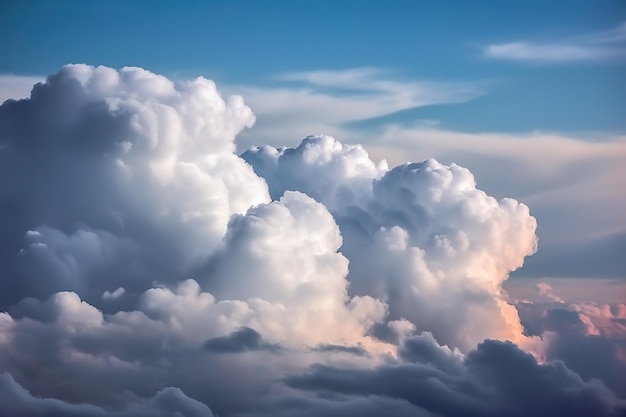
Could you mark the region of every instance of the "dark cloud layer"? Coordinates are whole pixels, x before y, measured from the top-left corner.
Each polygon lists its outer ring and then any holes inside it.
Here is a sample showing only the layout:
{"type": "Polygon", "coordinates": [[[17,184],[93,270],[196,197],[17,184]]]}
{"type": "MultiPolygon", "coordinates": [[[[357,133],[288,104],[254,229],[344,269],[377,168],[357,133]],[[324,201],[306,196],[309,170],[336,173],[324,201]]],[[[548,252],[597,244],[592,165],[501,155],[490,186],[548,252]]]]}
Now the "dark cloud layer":
{"type": "Polygon", "coordinates": [[[276,351],[280,350],[280,346],[277,344],[272,344],[264,341],[259,333],[248,327],[242,327],[242,328],[226,336],[218,337],[207,340],[204,345],[204,348],[211,352],[220,353],[239,353],[247,351],[256,351],[261,350],[276,351]]]}
{"type": "Polygon", "coordinates": [[[377,403],[379,396],[406,401],[416,407],[401,415],[418,415],[426,410],[433,415],[460,416],[522,416],[526,415],[545,416],[561,415],[578,416],[617,416],[626,414],[626,402],[616,400],[613,393],[597,381],[586,382],[559,361],[541,365],[529,354],[521,350],[511,343],[488,340],[482,343],[461,362],[456,358],[440,355],[436,361],[432,357],[433,350],[442,349],[432,346],[432,341],[413,338],[406,341],[404,347],[404,355],[412,358],[413,362],[382,366],[375,369],[344,369],[325,366],[315,366],[309,373],[288,377],[285,382],[292,387],[325,395],[336,393],[354,397],[371,398],[371,403],[377,403]],[[427,362],[420,361],[423,356],[427,362]]]}
{"type": "Polygon", "coordinates": [[[109,410],[89,404],[74,404],[55,399],[41,398],[34,397],[26,390],[17,384],[9,374],[3,373],[0,377],[0,416],[7,417],[18,417],[22,416],[35,417],[68,417],[72,416],[89,417],[169,417],[174,416],[197,417],[213,417],[213,414],[207,406],[186,396],[180,389],[171,387],[161,390],[152,398],[145,401],[139,400],[130,404],[123,410],[109,410]]]}
{"type": "Polygon", "coordinates": [[[622,397],[626,397],[626,331],[622,316],[626,314],[626,306],[622,305],[611,306],[590,304],[583,305],[560,303],[525,303],[518,306],[526,329],[531,334],[542,335],[547,342],[545,355],[548,360],[559,360],[582,377],[586,379],[594,378],[601,380],[622,397]]]}
{"type": "Polygon", "coordinates": [[[337,352],[346,353],[359,356],[366,356],[368,353],[366,349],[361,346],[347,346],[330,344],[324,343],[314,347],[313,350],[317,352],[337,352]]]}

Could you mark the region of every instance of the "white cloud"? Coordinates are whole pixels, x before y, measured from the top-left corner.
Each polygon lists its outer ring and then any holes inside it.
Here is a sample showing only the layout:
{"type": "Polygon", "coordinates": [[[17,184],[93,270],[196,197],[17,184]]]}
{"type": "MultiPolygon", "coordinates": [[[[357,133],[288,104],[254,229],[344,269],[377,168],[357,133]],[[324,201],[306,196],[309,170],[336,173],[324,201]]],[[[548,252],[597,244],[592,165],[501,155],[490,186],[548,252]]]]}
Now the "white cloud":
{"type": "Polygon", "coordinates": [[[354,129],[348,124],[357,117],[352,111],[357,108],[363,118],[380,116],[388,112],[388,95],[371,93],[377,87],[369,87],[365,79],[374,85],[390,75],[382,70],[369,68],[340,71],[315,71],[289,75],[304,84],[283,84],[270,88],[227,88],[231,90],[252,92],[254,109],[259,109],[257,126],[238,135],[237,144],[241,151],[255,145],[296,146],[296,139],[316,132],[339,138],[345,143],[361,143],[375,161],[386,159],[391,165],[433,157],[447,163],[456,162],[471,169],[483,189],[499,197],[511,195],[529,204],[542,224],[539,231],[545,253],[561,244],[576,241],[582,244],[623,231],[626,218],[621,208],[626,204],[626,194],[613,191],[626,188],[625,178],[621,173],[626,151],[625,137],[613,133],[589,132],[575,134],[544,131],[533,131],[520,133],[494,132],[463,132],[417,122],[413,125],[380,123],[370,129],[354,129]],[[363,92],[366,101],[357,96],[332,94],[332,88],[314,85],[342,85],[369,88],[371,96],[363,92]]]}
{"type": "Polygon", "coordinates": [[[344,239],[342,251],[350,260],[350,279],[352,293],[372,295],[388,302],[392,319],[407,318],[417,325],[417,329],[432,331],[441,342],[468,350],[487,337],[505,338],[523,342],[522,330],[515,312],[501,293],[501,285],[511,271],[521,266],[524,257],[535,252],[535,219],[531,217],[526,206],[510,199],[496,200],[475,188],[475,180],[469,171],[454,164],[445,166],[432,159],[417,164],[404,164],[388,170],[386,165],[376,167],[362,148],[345,146],[328,136],[307,137],[296,149],[271,150],[267,147],[253,149],[241,155],[267,180],[272,195],[280,195],[291,188],[301,190],[327,205],[336,217],[344,239]]]}
{"type": "MultiPolygon", "coordinates": [[[[344,144],[328,136],[308,137],[296,148],[257,147],[241,157],[235,154],[235,136],[257,120],[240,96],[223,99],[213,82],[202,78],[178,83],[140,68],[113,69],[70,64],[34,88],[29,99],[0,105],[0,169],[10,181],[0,181],[0,231],[0,277],[0,340],[0,388],[16,395],[0,404],[0,414],[67,413],[105,415],[175,414],[201,416],[220,415],[244,415],[258,409],[267,415],[280,415],[282,401],[297,405],[315,399],[287,383],[290,375],[301,375],[314,364],[376,374],[387,369],[419,368],[446,381],[474,358],[514,357],[532,373],[544,369],[512,345],[492,341],[474,348],[487,337],[527,342],[516,310],[501,286],[536,248],[535,221],[526,206],[510,198],[495,199],[477,187],[471,171],[453,163],[444,164],[432,159],[392,167],[372,160],[363,146],[344,144]],[[433,336],[412,336],[424,330],[433,336]]],[[[340,124],[360,116],[372,117],[414,105],[465,98],[415,83],[385,82],[375,70],[291,74],[289,83],[305,83],[305,87],[282,87],[275,102],[269,100],[272,89],[255,90],[278,119],[281,112],[311,110],[312,123],[326,123],[353,138],[355,133],[340,124]],[[326,90],[342,86],[357,91],[346,94],[326,90]]],[[[410,156],[411,131],[386,128],[382,133],[382,144],[410,156]]],[[[594,388],[557,364],[566,383],[574,381],[580,392],[594,388]]],[[[440,403],[418,408],[405,401],[402,412],[426,414],[439,411],[440,403]]],[[[562,164],[578,160],[588,147],[564,153],[562,164]]],[[[493,137],[495,155],[507,154],[501,137],[493,137]]],[[[452,150],[448,131],[434,149],[452,150]]],[[[615,403],[606,389],[600,385],[603,407],[615,403]]],[[[299,114],[282,134],[289,132],[308,117],[299,114]]],[[[479,374],[474,392],[491,382],[479,374]]],[[[263,132],[280,132],[279,125],[263,132]]],[[[467,143],[486,138],[478,134],[467,143]]]]}
{"type": "Polygon", "coordinates": [[[223,100],[212,81],[203,78],[177,83],[139,68],[127,68],[117,71],[110,68],[71,64],[35,87],[29,100],[4,103],[1,115],[2,122],[0,163],[17,181],[2,184],[2,194],[27,189],[14,198],[14,204],[31,207],[28,212],[3,212],[3,216],[14,218],[14,225],[6,225],[3,234],[21,254],[15,258],[10,251],[0,254],[7,271],[22,277],[23,288],[40,288],[30,295],[45,296],[52,290],[90,289],[97,298],[106,290],[122,286],[131,292],[147,288],[153,280],[174,280],[210,255],[222,239],[231,215],[245,212],[252,205],[270,201],[265,182],[256,176],[250,167],[233,153],[235,135],[255,122],[252,112],[237,95],[223,100]],[[43,273],[49,275],[44,285],[35,284],[43,273]],[[19,119],[18,114],[33,114],[31,118],[19,119]],[[31,230],[39,231],[39,236],[29,236],[31,230]]]}
{"type": "Polygon", "coordinates": [[[486,45],[483,50],[484,55],[489,58],[518,61],[524,61],[540,63],[552,63],[576,61],[596,61],[622,57],[626,57],[625,32],[626,23],[614,30],[580,36],[569,41],[544,43],[536,42],[516,42],[486,45]]]}
{"type": "Polygon", "coordinates": [[[120,297],[125,294],[125,290],[123,287],[119,287],[113,291],[109,291],[107,290],[103,293],[102,298],[105,300],[111,300],[116,299],[120,297]]]}
{"type": "Polygon", "coordinates": [[[483,94],[483,89],[480,85],[464,82],[402,81],[390,81],[388,72],[380,69],[368,68],[360,68],[337,71],[318,71],[284,74],[278,77],[278,84],[271,87],[245,86],[246,85],[229,86],[228,90],[242,94],[255,110],[257,117],[257,123],[253,132],[245,132],[238,137],[239,150],[244,150],[251,145],[265,144],[280,146],[292,143],[294,138],[301,138],[312,133],[323,133],[340,137],[344,123],[384,116],[399,111],[427,105],[464,102],[483,94]]]}
{"type": "Polygon", "coordinates": [[[589,242],[599,237],[625,231],[626,215],[621,208],[626,202],[626,194],[614,191],[626,188],[626,179],[621,173],[626,154],[626,142],[623,136],[606,134],[602,135],[577,136],[539,131],[519,134],[493,132],[485,133],[470,133],[431,128],[389,125],[367,148],[374,159],[385,158],[393,164],[430,155],[444,161],[454,161],[470,168],[483,189],[498,196],[512,195],[531,206],[541,225],[539,229],[543,251],[549,245],[557,245],[569,242],[589,242]]]}

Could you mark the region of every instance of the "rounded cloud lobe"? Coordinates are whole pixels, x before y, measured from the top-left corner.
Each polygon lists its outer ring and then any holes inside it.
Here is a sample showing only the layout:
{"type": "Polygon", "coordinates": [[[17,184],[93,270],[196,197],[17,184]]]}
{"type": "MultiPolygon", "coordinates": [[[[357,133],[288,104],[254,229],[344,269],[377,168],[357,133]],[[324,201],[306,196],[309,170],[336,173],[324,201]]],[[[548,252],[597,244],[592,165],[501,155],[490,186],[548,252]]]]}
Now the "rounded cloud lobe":
{"type": "Polygon", "coordinates": [[[4,307],[26,296],[46,297],[58,290],[75,290],[92,299],[107,290],[125,287],[135,291],[146,289],[153,281],[168,282],[178,279],[212,252],[220,242],[232,214],[245,212],[250,206],[269,201],[266,185],[243,161],[233,154],[235,134],[254,123],[254,115],[239,96],[222,100],[213,82],[202,78],[178,84],[139,68],[125,68],[119,71],[108,68],[71,65],[34,87],[29,99],[5,102],[0,113],[2,150],[0,162],[3,172],[1,229],[7,249],[2,251],[1,261],[13,279],[2,281],[0,302],[4,307]]]}
{"type": "Polygon", "coordinates": [[[327,136],[307,137],[297,148],[276,150],[268,147],[253,148],[242,155],[268,183],[271,195],[275,197],[290,189],[298,189],[310,195],[327,206],[335,216],[345,242],[340,250],[350,261],[350,289],[352,293],[372,295],[389,303],[390,319],[409,319],[421,330],[432,331],[441,342],[468,350],[487,337],[503,338],[520,342],[524,340],[515,309],[507,303],[501,285],[511,271],[522,265],[524,257],[536,250],[536,222],[526,206],[511,199],[497,201],[477,188],[472,174],[466,169],[455,165],[445,166],[432,159],[419,163],[406,163],[389,170],[384,162],[375,166],[362,147],[344,145],[327,136]]]}
{"type": "Polygon", "coordinates": [[[347,145],[325,135],[306,137],[297,148],[254,147],[240,156],[235,154],[235,135],[254,124],[254,115],[238,95],[223,99],[212,81],[202,78],[177,83],[143,69],[69,65],[34,87],[29,98],[0,105],[0,336],[0,414],[125,416],[130,415],[349,415],[353,413],[409,415],[460,414],[465,407],[474,415],[521,415],[536,411],[526,407],[532,400],[554,407],[569,403],[600,416],[618,412],[623,405],[603,383],[585,381],[561,364],[542,364],[513,344],[484,339],[509,340],[523,347],[537,346],[536,338],[529,337],[501,284],[536,250],[535,221],[526,206],[512,199],[496,200],[478,189],[470,171],[457,165],[443,165],[432,159],[389,168],[385,162],[375,164],[360,145],[347,145]],[[498,388],[506,378],[498,362],[522,380],[498,388]],[[399,382],[383,390],[377,388],[396,373],[399,382]],[[432,390],[433,397],[417,395],[420,390],[432,390]]]}

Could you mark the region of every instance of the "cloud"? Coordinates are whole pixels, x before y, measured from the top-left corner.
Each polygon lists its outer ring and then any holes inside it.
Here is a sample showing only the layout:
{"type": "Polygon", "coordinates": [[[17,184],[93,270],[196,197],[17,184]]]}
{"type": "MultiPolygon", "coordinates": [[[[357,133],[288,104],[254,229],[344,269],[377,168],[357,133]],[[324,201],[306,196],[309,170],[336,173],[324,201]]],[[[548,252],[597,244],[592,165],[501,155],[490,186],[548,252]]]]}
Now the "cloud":
{"type": "Polygon", "coordinates": [[[554,294],[565,302],[570,303],[579,303],[594,302],[604,304],[619,304],[624,300],[621,296],[626,289],[626,283],[619,279],[583,278],[544,278],[509,279],[504,285],[511,298],[517,302],[544,302],[547,300],[543,297],[537,297],[537,288],[536,284],[541,283],[547,284],[554,289],[554,294]]]}
{"type": "Polygon", "coordinates": [[[122,287],[120,287],[110,293],[108,290],[103,293],[102,298],[106,300],[112,300],[116,299],[120,297],[125,294],[125,289],[122,287]]]}
{"type": "Polygon", "coordinates": [[[623,265],[615,255],[616,245],[623,233],[626,217],[620,208],[626,203],[626,195],[610,191],[624,188],[626,184],[622,171],[623,161],[626,156],[624,137],[619,135],[587,135],[576,136],[544,132],[531,132],[523,134],[492,133],[468,133],[420,127],[389,126],[380,136],[377,144],[365,145],[374,161],[382,156],[390,157],[390,164],[418,158],[422,155],[433,155],[440,161],[451,161],[469,167],[483,190],[499,198],[512,195],[529,205],[541,225],[537,232],[542,245],[539,253],[529,259],[525,267],[515,277],[529,277],[532,268],[532,276],[581,277],[581,256],[588,260],[584,268],[584,278],[604,277],[621,278],[625,275],[616,273],[623,265]],[[534,266],[549,266],[549,272],[541,273],[541,268],[534,266]],[[589,274],[589,265],[594,265],[593,274],[589,274]]]}
{"type": "MultiPolygon", "coordinates": [[[[325,394],[332,393],[354,398],[367,398],[375,405],[379,396],[406,401],[415,407],[399,415],[444,415],[448,416],[529,415],[547,416],[565,412],[569,415],[621,415],[626,409],[623,401],[618,401],[607,388],[596,382],[583,382],[578,375],[569,370],[561,363],[538,364],[534,358],[510,343],[488,340],[482,343],[461,360],[436,345],[432,347],[432,338],[411,338],[412,344],[404,347],[414,361],[380,366],[374,369],[349,369],[324,366],[313,366],[309,372],[285,378],[286,383],[292,387],[317,394],[322,398],[325,394]],[[420,361],[421,351],[431,351],[441,349],[437,361],[420,361]],[[422,345],[431,345],[425,350],[422,345]]],[[[336,401],[342,401],[340,396],[336,401]]]]}
{"type": "Polygon", "coordinates": [[[558,296],[553,293],[553,291],[552,287],[548,284],[542,282],[537,284],[536,285],[540,295],[546,298],[551,301],[553,301],[558,303],[562,303],[565,301],[558,296]]]}
{"type": "Polygon", "coordinates": [[[539,63],[551,63],[585,61],[597,61],[622,57],[626,57],[626,34],[626,23],[613,30],[582,36],[568,43],[547,43],[517,42],[487,45],[483,50],[484,55],[489,58],[516,61],[523,61],[539,63]]]}
{"type": "MultiPolygon", "coordinates": [[[[622,173],[623,161],[626,156],[625,137],[618,132],[559,132],[538,130],[516,133],[497,131],[463,132],[417,120],[408,120],[410,115],[389,119],[379,118],[388,111],[366,111],[359,105],[370,108],[385,107],[390,101],[385,94],[372,93],[377,87],[355,81],[365,78],[379,82],[407,83],[396,74],[383,70],[370,68],[339,71],[314,71],[290,75],[302,81],[279,82],[269,87],[227,86],[228,91],[242,92],[257,111],[257,123],[254,128],[243,132],[237,139],[238,149],[245,152],[249,147],[267,144],[277,148],[286,146],[295,148],[294,139],[319,131],[340,139],[345,144],[360,143],[373,161],[387,160],[390,165],[432,157],[446,164],[454,162],[471,170],[483,191],[498,198],[511,196],[529,205],[541,225],[537,232],[542,243],[542,250],[530,260],[530,265],[537,265],[535,277],[543,265],[549,264],[550,275],[565,278],[580,275],[580,264],[573,266],[583,250],[587,253],[586,265],[595,265],[594,276],[611,277],[623,276],[615,273],[620,264],[612,253],[602,253],[602,248],[611,244],[611,236],[625,231],[626,217],[620,208],[626,204],[626,195],[610,191],[626,187],[626,181],[622,173]],[[310,81],[320,84],[346,84],[347,92],[338,93],[335,88],[306,84],[310,81]],[[353,120],[370,118],[366,127],[354,125],[353,120]],[[316,94],[300,94],[306,87],[316,94]],[[316,104],[318,96],[324,96],[324,104],[316,104]],[[359,109],[359,115],[352,114],[354,109],[359,109]]],[[[486,85],[466,82],[468,88],[484,93],[486,85]]],[[[524,275],[525,268],[514,276],[530,278],[529,274],[524,275]]],[[[575,42],[588,42],[585,36],[575,42]]],[[[592,278],[587,272],[585,278],[592,278]]]]}
{"type": "Polygon", "coordinates": [[[369,417],[375,417],[383,415],[391,415],[401,417],[432,417],[430,413],[416,407],[404,400],[400,400],[380,395],[372,395],[365,397],[350,397],[339,400],[335,398],[311,398],[310,396],[277,398],[270,404],[265,405],[264,409],[245,414],[246,417],[279,416],[313,417],[317,416],[340,417],[354,415],[369,417]]]}
{"type": "Polygon", "coordinates": [[[34,87],[30,99],[6,102],[0,109],[1,131],[0,165],[3,173],[17,180],[1,182],[0,191],[3,195],[2,218],[12,220],[0,222],[4,249],[0,255],[5,274],[13,276],[18,285],[5,281],[0,282],[0,306],[4,307],[26,296],[46,297],[58,290],[78,290],[92,301],[103,293],[121,287],[131,292],[146,290],[152,282],[177,280],[216,248],[225,232],[230,215],[244,212],[252,205],[270,201],[265,183],[253,173],[249,166],[232,153],[234,136],[254,121],[254,115],[239,96],[222,100],[213,82],[202,78],[176,84],[165,78],[138,68],[125,68],[119,71],[108,68],[71,64],[34,87]]]}
{"type": "Polygon", "coordinates": [[[186,396],[180,389],[168,387],[158,392],[153,398],[131,404],[124,410],[110,410],[87,404],[72,404],[55,399],[34,397],[30,393],[15,382],[11,375],[2,372],[0,376],[0,398],[2,405],[0,412],[4,415],[11,415],[15,416],[26,415],[34,417],[40,416],[53,417],[67,417],[71,416],[92,417],[101,417],[148,416],[152,417],[177,415],[183,417],[213,417],[211,410],[205,405],[186,396]]]}
{"type": "Polygon", "coordinates": [[[469,171],[454,164],[445,166],[432,159],[419,163],[400,165],[389,170],[384,162],[376,166],[362,147],[344,145],[324,135],[306,138],[297,148],[273,149],[269,147],[253,148],[242,155],[268,182],[271,196],[277,196],[291,189],[299,189],[326,205],[335,216],[343,237],[342,251],[351,261],[348,278],[351,292],[356,295],[372,295],[388,302],[391,320],[406,318],[417,325],[418,330],[432,330],[439,341],[468,350],[486,337],[500,337],[518,341],[523,340],[521,329],[513,311],[501,291],[501,285],[511,271],[521,266],[524,257],[536,250],[535,223],[526,206],[510,199],[496,200],[476,189],[475,180],[469,171]],[[491,317],[488,321],[481,319],[483,315],[491,317]]]}
{"type": "Polygon", "coordinates": [[[539,293],[548,294],[548,297],[534,301],[518,302],[517,307],[527,333],[541,336],[544,342],[544,355],[547,360],[561,360],[570,368],[585,378],[596,378],[603,381],[616,392],[622,396],[626,395],[622,382],[626,376],[626,324],[623,319],[626,315],[626,304],[603,304],[595,302],[567,302],[554,295],[550,286],[544,283],[539,289],[539,293]]]}
{"type": "Polygon", "coordinates": [[[342,70],[322,70],[278,75],[270,87],[257,86],[235,85],[227,86],[228,90],[242,94],[256,111],[257,121],[254,132],[243,132],[236,141],[242,151],[252,145],[266,144],[276,146],[281,146],[291,142],[295,138],[300,138],[315,132],[321,132],[331,135],[341,136],[347,125],[354,122],[380,117],[411,108],[436,104],[465,102],[484,94],[484,89],[480,84],[467,82],[410,81],[400,79],[389,71],[377,68],[355,68],[342,70]]]}
{"type": "Polygon", "coordinates": [[[485,55],[492,58],[508,60],[542,62],[546,63],[570,61],[593,61],[611,57],[619,53],[611,48],[585,47],[585,46],[550,44],[545,45],[522,42],[514,42],[516,43],[496,44],[487,46],[484,51],[485,55]]]}
{"type": "Polygon", "coordinates": [[[239,353],[247,351],[265,350],[274,351],[278,351],[281,347],[276,344],[271,344],[264,341],[259,333],[248,327],[243,327],[238,330],[226,336],[212,338],[206,341],[204,346],[207,350],[218,353],[239,353]]]}
{"type": "MultiPolygon", "coordinates": [[[[416,120],[401,123],[391,120],[380,120],[364,129],[350,124],[356,118],[349,112],[357,108],[350,96],[332,95],[325,87],[314,91],[334,99],[317,108],[308,107],[316,101],[305,96],[297,97],[302,85],[294,82],[290,85],[280,85],[254,90],[254,108],[267,115],[258,115],[258,122],[254,129],[245,132],[236,139],[240,150],[244,151],[251,146],[266,144],[276,147],[293,146],[293,138],[320,131],[340,139],[345,143],[360,143],[368,152],[373,161],[386,159],[390,165],[432,157],[443,163],[454,163],[470,168],[483,190],[498,197],[513,196],[530,205],[535,216],[543,222],[539,232],[543,247],[537,258],[542,257],[548,262],[559,245],[580,242],[583,246],[604,235],[621,232],[626,221],[622,210],[618,210],[626,203],[624,194],[609,191],[626,187],[621,173],[626,151],[624,136],[617,132],[577,132],[530,131],[517,134],[498,131],[463,132],[436,125],[427,125],[416,120]],[[293,96],[288,101],[276,100],[283,92],[293,96]]],[[[358,100],[361,106],[382,106],[389,101],[381,95],[358,100]]],[[[342,80],[343,74],[323,72],[325,83],[332,83],[332,74],[342,80]]],[[[568,267],[564,262],[552,262],[555,269],[568,267]]],[[[569,277],[569,272],[561,271],[558,276],[569,277]]],[[[352,78],[362,76],[354,69],[353,73],[352,78]]],[[[596,259],[592,264],[608,265],[596,259]]],[[[230,87],[234,92],[248,90],[230,87]]],[[[388,79],[394,74],[382,73],[388,79]]]]}
{"type": "MultiPolygon", "coordinates": [[[[232,413],[238,408],[259,400],[258,396],[287,369],[298,368],[320,358],[325,352],[311,350],[306,346],[307,334],[314,327],[313,317],[309,318],[293,307],[287,308],[261,300],[216,300],[210,293],[202,292],[195,281],[184,281],[174,290],[154,287],[141,295],[134,310],[105,314],[79,298],[78,294],[67,292],[59,293],[43,302],[28,298],[14,307],[11,314],[0,313],[0,329],[3,336],[0,340],[0,368],[9,373],[21,384],[40,397],[60,398],[75,403],[84,402],[102,406],[127,404],[126,392],[145,397],[167,386],[176,386],[220,413],[232,413]],[[261,332],[269,334],[272,342],[260,337],[261,332]],[[285,349],[276,340],[285,340],[285,349]]],[[[347,329],[341,339],[326,337],[320,340],[336,341],[350,339],[349,317],[335,331],[347,329]]],[[[376,355],[376,344],[368,342],[362,334],[353,344],[371,349],[372,355],[376,355]]]]}
{"type": "MultiPolygon", "coordinates": [[[[526,205],[509,198],[496,199],[478,188],[472,172],[456,164],[429,159],[392,166],[374,162],[363,146],[344,144],[327,135],[309,136],[294,148],[257,147],[237,156],[235,137],[257,119],[241,97],[222,98],[214,83],[203,78],[178,83],[140,68],[115,69],[71,64],[34,87],[29,98],[0,105],[0,237],[0,394],[1,414],[152,415],[345,415],[357,411],[427,416],[439,410],[457,412],[463,404],[482,415],[524,414],[536,399],[603,413],[619,405],[612,392],[600,383],[584,380],[559,363],[541,365],[513,344],[484,339],[512,340],[531,350],[543,342],[525,334],[517,310],[501,286],[536,248],[536,222],[526,205]],[[503,372],[523,376],[522,381],[504,381],[503,372]],[[422,388],[433,395],[417,403],[422,388]],[[391,375],[406,385],[387,384],[391,375]]],[[[398,85],[388,85],[367,71],[342,73],[344,84],[362,88],[358,93],[394,99],[369,113],[415,102],[416,97],[401,98],[398,85]]],[[[333,88],[333,73],[292,74],[289,83],[303,83],[316,88],[333,88]]],[[[601,330],[600,318],[582,322],[601,330]]]]}
{"type": "Polygon", "coordinates": [[[317,345],[312,349],[317,352],[321,352],[330,353],[330,352],[343,353],[360,356],[364,356],[368,355],[367,350],[362,346],[347,346],[324,343],[317,345]]]}
{"type": "Polygon", "coordinates": [[[288,191],[278,201],[250,208],[244,216],[232,216],[222,245],[201,274],[203,285],[222,300],[247,300],[264,314],[258,323],[264,328],[263,335],[275,340],[291,344],[313,344],[323,342],[359,341],[372,324],[383,319],[387,312],[387,306],[379,300],[365,294],[348,297],[347,288],[348,260],[338,250],[342,243],[341,235],[333,217],[324,206],[300,192],[288,191]]]}

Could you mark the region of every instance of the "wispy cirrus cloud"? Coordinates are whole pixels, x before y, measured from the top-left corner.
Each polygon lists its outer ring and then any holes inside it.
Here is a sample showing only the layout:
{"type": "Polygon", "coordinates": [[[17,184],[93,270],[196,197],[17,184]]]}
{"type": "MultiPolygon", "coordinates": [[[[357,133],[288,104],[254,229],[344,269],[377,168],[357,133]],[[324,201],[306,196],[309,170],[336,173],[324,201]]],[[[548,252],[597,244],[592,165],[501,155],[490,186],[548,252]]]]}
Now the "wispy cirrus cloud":
{"type": "Polygon", "coordinates": [[[617,28],[601,32],[580,36],[567,40],[544,42],[536,42],[518,41],[514,42],[489,44],[483,48],[483,55],[489,58],[514,61],[522,61],[538,63],[552,63],[582,61],[598,61],[626,57],[626,22],[617,28]]]}
{"type": "Polygon", "coordinates": [[[342,131],[341,127],[351,122],[371,119],[422,106],[466,102],[485,94],[484,86],[476,82],[445,82],[429,80],[410,80],[402,79],[388,70],[377,68],[352,68],[341,70],[318,70],[281,74],[275,77],[276,83],[270,86],[233,85],[226,88],[226,92],[241,94],[255,110],[256,120],[254,132],[245,132],[237,139],[240,149],[246,149],[249,145],[263,143],[274,145],[282,145],[296,137],[303,137],[313,132],[320,132],[341,137],[342,131]]]}
{"type": "Polygon", "coordinates": [[[512,42],[514,43],[496,44],[488,45],[485,49],[485,55],[491,58],[520,61],[528,61],[550,63],[568,61],[585,61],[598,60],[612,57],[616,55],[623,54],[626,50],[622,48],[587,46],[560,44],[544,44],[524,42],[512,42]]]}

